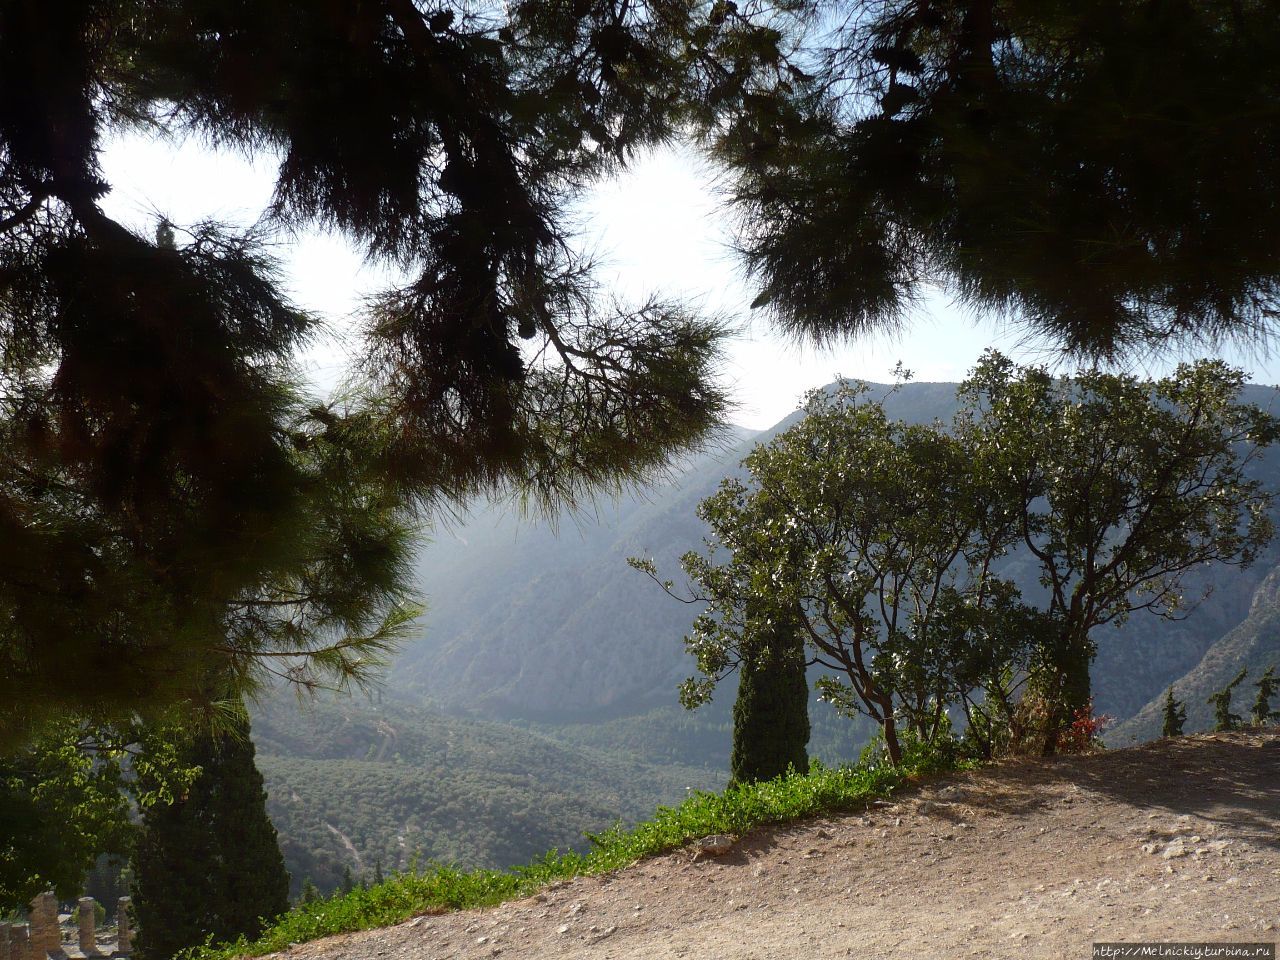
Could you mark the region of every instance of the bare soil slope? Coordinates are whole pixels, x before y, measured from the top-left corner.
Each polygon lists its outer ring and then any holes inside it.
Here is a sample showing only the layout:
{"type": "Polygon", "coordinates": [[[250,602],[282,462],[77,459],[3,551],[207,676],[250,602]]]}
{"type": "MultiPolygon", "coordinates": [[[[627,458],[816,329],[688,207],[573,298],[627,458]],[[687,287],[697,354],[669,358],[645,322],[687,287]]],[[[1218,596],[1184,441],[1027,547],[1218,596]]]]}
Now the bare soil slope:
{"type": "Polygon", "coordinates": [[[649,860],[615,874],[560,884],[532,898],[487,910],[418,918],[399,926],[316,941],[283,954],[291,960],[426,960],[430,958],[567,958],[763,960],[829,957],[886,958],[973,957],[1088,958],[1093,941],[1276,941],[1280,927],[1280,734],[1255,732],[1163,741],[1094,756],[1007,763],[982,772],[937,780],[863,814],[826,818],[752,834],[720,858],[693,858],[688,850],[649,860]]]}

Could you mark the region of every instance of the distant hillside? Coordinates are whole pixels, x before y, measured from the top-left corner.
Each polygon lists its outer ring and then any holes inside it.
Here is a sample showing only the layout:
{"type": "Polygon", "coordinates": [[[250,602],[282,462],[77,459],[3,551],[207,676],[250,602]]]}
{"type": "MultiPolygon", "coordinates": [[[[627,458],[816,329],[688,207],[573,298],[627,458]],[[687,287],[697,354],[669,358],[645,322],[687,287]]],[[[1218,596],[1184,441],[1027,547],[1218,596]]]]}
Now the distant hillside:
{"type": "MultiPolygon", "coordinates": [[[[1187,710],[1186,731],[1191,732],[1209,729],[1213,723],[1212,710],[1206,701],[1208,697],[1231,681],[1242,666],[1248,668],[1249,676],[1236,690],[1233,702],[1233,712],[1247,718],[1249,707],[1257,692],[1253,684],[1270,665],[1280,670],[1280,567],[1275,567],[1253,593],[1250,609],[1244,621],[1215,642],[1194,667],[1173,682],[1176,698],[1184,702],[1187,710]]],[[[1159,737],[1161,732],[1164,696],[1163,691],[1109,734],[1107,739],[1117,745],[1159,737]]],[[[1273,702],[1273,707],[1280,710],[1280,702],[1273,702]]]]}
{"type": "Polygon", "coordinates": [[[558,523],[522,520],[507,507],[483,507],[454,529],[441,530],[419,559],[419,577],[428,605],[422,636],[404,649],[387,681],[392,690],[420,695],[465,711],[493,717],[522,717],[560,721],[631,715],[674,702],[673,690],[687,671],[680,640],[687,626],[688,609],[666,600],[624,563],[628,554],[651,549],[670,562],[699,541],[694,508],[749,449],[745,434],[728,436],[723,447],[695,459],[672,482],[656,485],[639,498],[601,502],[591,514],[559,518],[558,523]]]}
{"type": "Polygon", "coordinates": [[[414,858],[476,866],[503,866],[526,862],[552,848],[582,848],[585,833],[650,815],[656,806],[681,801],[690,789],[722,787],[724,774],[671,762],[659,765],[594,748],[568,746],[537,733],[393,703],[375,704],[359,699],[317,702],[303,709],[290,696],[254,709],[253,727],[259,766],[266,779],[269,812],[278,830],[296,891],[308,876],[324,891],[337,887],[347,866],[357,878],[380,862],[385,872],[407,868],[414,858]]]}

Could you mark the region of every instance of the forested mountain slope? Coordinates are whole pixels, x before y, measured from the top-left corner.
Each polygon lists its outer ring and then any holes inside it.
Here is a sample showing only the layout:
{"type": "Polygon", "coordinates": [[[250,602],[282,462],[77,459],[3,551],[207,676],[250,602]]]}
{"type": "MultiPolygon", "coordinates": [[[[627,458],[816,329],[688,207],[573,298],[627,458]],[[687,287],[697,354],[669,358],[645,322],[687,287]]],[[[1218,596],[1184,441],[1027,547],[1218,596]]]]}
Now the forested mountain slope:
{"type": "MultiPolygon", "coordinates": [[[[1209,696],[1229,683],[1243,666],[1249,670],[1247,680],[1235,690],[1233,712],[1247,719],[1250,705],[1257,691],[1253,685],[1269,666],[1280,668],[1280,567],[1274,567],[1253,593],[1248,614],[1243,621],[1217,640],[1191,669],[1173,683],[1176,698],[1184,703],[1187,711],[1186,730],[1205,730],[1213,724],[1212,710],[1207,701],[1209,696]]],[[[1135,740],[1144,741],[1161,734],[1164,695],[1162,691],[1130,718],[1117,726],[1107,740],[1119,745],[1135,740]]],[[[1273,709],[1280,706],[1273,701],[1273,709]]]]}
{"type": "Polygon", "coordinates": [[[689,790],[723,786],[723,774],[672,762],[660,765],[589,747],[571,747],[542,735],[502,724],[455,717],[394,702],[373,703],[361,698],[321,699],[302,708],[290,697],[254,709],[254,732],[259,766],[266,779],[269,812],[278,829],[295,892],[306,877],[326,891],[338,886],[347,867],[355,877],[372,875],[377,864],[387,873],[406,868],[416,859],[476,866],[502,866],[529,861],[552,848],[583,847],[585,833],[651,815],[655,806],[681,801],[689,790]]]}

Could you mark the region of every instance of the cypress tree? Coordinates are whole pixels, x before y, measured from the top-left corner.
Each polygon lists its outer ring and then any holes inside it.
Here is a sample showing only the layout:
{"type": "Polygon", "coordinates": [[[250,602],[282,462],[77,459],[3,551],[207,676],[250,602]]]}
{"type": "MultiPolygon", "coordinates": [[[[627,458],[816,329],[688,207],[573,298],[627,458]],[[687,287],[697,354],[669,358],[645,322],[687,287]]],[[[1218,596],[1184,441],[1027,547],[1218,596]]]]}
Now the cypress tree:
{"type": "Polygon", "coordinates": [[[1206,702],[1214,708],[1215,724],[1213,728],[1214,732],[1230,731],[1239,729],[1242,718],[1231,712],[1231,701],[1234,690],[1245,678],[1247,674],[1247,669],[1242,668],[1232,681],[1223,688],[1210,696],[1206,702]]]}
{"type": "Polygon", "coordinates": [[[794,622],[785,618],[765,623],[752,642],[744,644],[747,654],[741,663],[738,693],[733,709],[734,722],[731,761],[731,783],[743,783],[768,780],[785,773],[792,765],[799,772],[808,772],[807,745],[810,735],[803,641],[794,622]]]}
{"type": "Polygon", "coordinates": [[[1162,737],[1168,737],[1181,736],[1186,718],[1186,708],[1182,702],[1175,700],[1171,686],[1167,693],[1163,714],[1163,722],[1162,737]]]}
{"type": "Polygon", "coordinates": [[[266,812],[263,779],[256,767],[247,717],[242,715],[229,732],[198,734],[185,748],[189,761],[203,769],[187,793],[169,805],[157,804],[144,811],[142,832],[134,858],[133,905],[139,929],[135,953],[145,960],[165,960],[183,949],[203,943],[210,935],[218,942],[259,935],[264,921],[287,911],[289,880],[274,828],[266,812]]]}
{"type": "Polygon", "coordinates": [[[1279,684],[1275,676],[1275,666],[1271,665],[1264,673],[1255,686],[1259,689],[1251,710],[1251,722],[1256,725],[1263,725],[1269,722],[1280,720],[1280,712],[1272,711],[1270,707],[1270,698],[1275,695],[1279,684]]]}

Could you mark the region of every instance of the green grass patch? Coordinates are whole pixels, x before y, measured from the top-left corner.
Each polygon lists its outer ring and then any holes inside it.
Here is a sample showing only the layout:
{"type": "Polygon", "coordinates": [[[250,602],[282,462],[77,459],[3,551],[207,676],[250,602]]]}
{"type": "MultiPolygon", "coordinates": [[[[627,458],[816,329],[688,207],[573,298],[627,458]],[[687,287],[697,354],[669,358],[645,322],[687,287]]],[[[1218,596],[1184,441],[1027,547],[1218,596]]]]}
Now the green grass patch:
{"type": "Polygon", "coordinates": [[[300,943],[335,934],[390,925],[424,913],[488,906],[532,894],[550,882],[606,872],[628,866],[640,859],[679,848],[691,840],[718,833],[742,836],[756,828],[824,813],[861,809],[873,799],[884,798],[914,774],[938,771],[936,763],[922,762],[916,767],[909,762],[903,769],[875,763],[829,769],[817,764],[809,774],[792,774],[766,782],[730,787],[721,793],[697,792],[676,807],[659,807],[653,818],[629,828],[615,827],[589,838],[594,846],[587,853],[553,851],[529,864],[506,870],[463,870],[435,864],[420,872],[405,872],[373,887],[300,906],[279,918],[257,940],[194,949],[186,954],[187,960],[221,960],[272,953],[300,943]]]}

